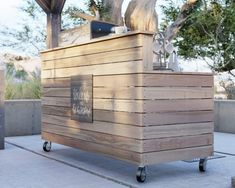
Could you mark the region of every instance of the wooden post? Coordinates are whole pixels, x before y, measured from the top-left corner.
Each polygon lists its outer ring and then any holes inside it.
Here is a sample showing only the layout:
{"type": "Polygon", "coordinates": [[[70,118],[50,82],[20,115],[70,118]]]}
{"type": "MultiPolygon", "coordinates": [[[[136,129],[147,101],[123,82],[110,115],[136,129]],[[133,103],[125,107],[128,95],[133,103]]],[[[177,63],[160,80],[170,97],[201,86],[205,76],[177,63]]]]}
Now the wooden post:
{"type": "Polygon", "coordinates": [[[58,40],[59,34],[61,30],[61,14],[57,14],[49,13],[47,15],[47,48],[53,48],[58,47],[58,40]]]}
{"type": "Polygon", "coordinates": [[[61,30],[61,14],[66,0],[35,0],[44,11],[47,15],[47,48],[53,48],[58,47],[58,44],[59,34],[61,30]]]}
{"type": "Polygon", "coordinates": [[[0,86],[0,149],[4,149],[4,138],[5,134],[4,123],[5,125],[4,121],[5,123],[4,116],[5,116],[4,113],[4,71],[2,70],[0,70],[0,81],[1,79],[0,86]]]}

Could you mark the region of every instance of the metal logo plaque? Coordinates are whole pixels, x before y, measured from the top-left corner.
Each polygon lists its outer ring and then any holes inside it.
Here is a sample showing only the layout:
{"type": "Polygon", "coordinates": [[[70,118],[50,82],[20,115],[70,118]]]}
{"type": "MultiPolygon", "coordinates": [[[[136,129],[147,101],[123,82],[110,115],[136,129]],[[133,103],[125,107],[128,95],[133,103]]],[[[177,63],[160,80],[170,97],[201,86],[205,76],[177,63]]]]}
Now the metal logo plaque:
{"type": "Polygon", "coordinates": [[[75,76],[71,77],[71,118],[72,120],[76,120],[80,122],[92,123],[93,121],[93,76],[91,75],[78,75],[80,76],[75,76]]]}

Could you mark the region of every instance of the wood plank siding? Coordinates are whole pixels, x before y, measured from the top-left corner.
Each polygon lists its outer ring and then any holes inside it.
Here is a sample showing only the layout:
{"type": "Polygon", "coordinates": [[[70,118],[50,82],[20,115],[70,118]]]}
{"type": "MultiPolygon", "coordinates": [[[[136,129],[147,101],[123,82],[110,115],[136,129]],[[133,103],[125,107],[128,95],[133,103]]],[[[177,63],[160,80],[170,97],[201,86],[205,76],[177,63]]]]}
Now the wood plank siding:
{"type": "Polygon", "coordinates": [[[42,110],[42,135],[43,139],[78,148],[107,155],[119,159],[142,165],[210,156],[213,151],[213,75],[204,73],[176,73],[168,71],[152,71],[151,48],[152,35],[148,33],[135,32],[133,33],[120,35],[93,40],[86,43],[41,52],[42,62],[42,83],[43,87],[42,110]],[[71,76],[85,75],[93,74],[93,123],[82,123],[71,119],[71,76]]]}

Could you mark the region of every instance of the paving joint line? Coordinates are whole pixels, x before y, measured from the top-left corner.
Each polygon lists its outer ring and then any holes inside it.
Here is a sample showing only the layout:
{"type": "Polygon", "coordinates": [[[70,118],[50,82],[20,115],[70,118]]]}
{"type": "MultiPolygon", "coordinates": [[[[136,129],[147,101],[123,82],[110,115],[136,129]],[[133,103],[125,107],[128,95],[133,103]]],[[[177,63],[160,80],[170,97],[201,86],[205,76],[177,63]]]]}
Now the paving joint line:
{"type": "Polygon", "coordinates": [[[213,152],[217,153],[222,154],[235,157],[235,154],[225,152],[215,151],[213,152]]]}
{"type": "Polygon", "coordinates": [[[134,186],[121,181],[115,179],[101,174],[99,173],[97,173],[79,166],[71,164],[65,161],[57,159],[54,158],[43,154],[32,150],[19,145],[5,140],[6,143],[12,145],[21,149],[32,153],[46,158],[63,164],[70,167],[83,171],[88,173],[99,177],[115,183],[131,188],[137,188],[134,186]]]}

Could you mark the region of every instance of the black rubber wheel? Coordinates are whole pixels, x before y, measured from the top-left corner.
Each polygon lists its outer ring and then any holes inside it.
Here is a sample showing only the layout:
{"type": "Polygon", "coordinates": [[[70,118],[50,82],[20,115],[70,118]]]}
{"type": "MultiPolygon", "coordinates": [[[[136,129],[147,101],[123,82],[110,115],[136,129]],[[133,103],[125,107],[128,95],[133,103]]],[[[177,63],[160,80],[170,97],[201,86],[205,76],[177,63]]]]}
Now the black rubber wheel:
{"type": "Polygon", "coordinates": [[[201,159],[200,158],[199,165],[199,171],[201,172],[205,172],[206,171],[207,159],[205,158],[201,159]]]}
{"type": "Polygon", "coordinates": [[[136,178],[138,182],[142,183],[145,182],[146,178],[146,168],[144,167],[139,167],[137,170],[136,178]]]}
{"type": "Polygon", "coordinates": [[[50,152],[51,148],[51,142],[45,141],[43,145],[43,150],[46,152],[50,152]]]}

